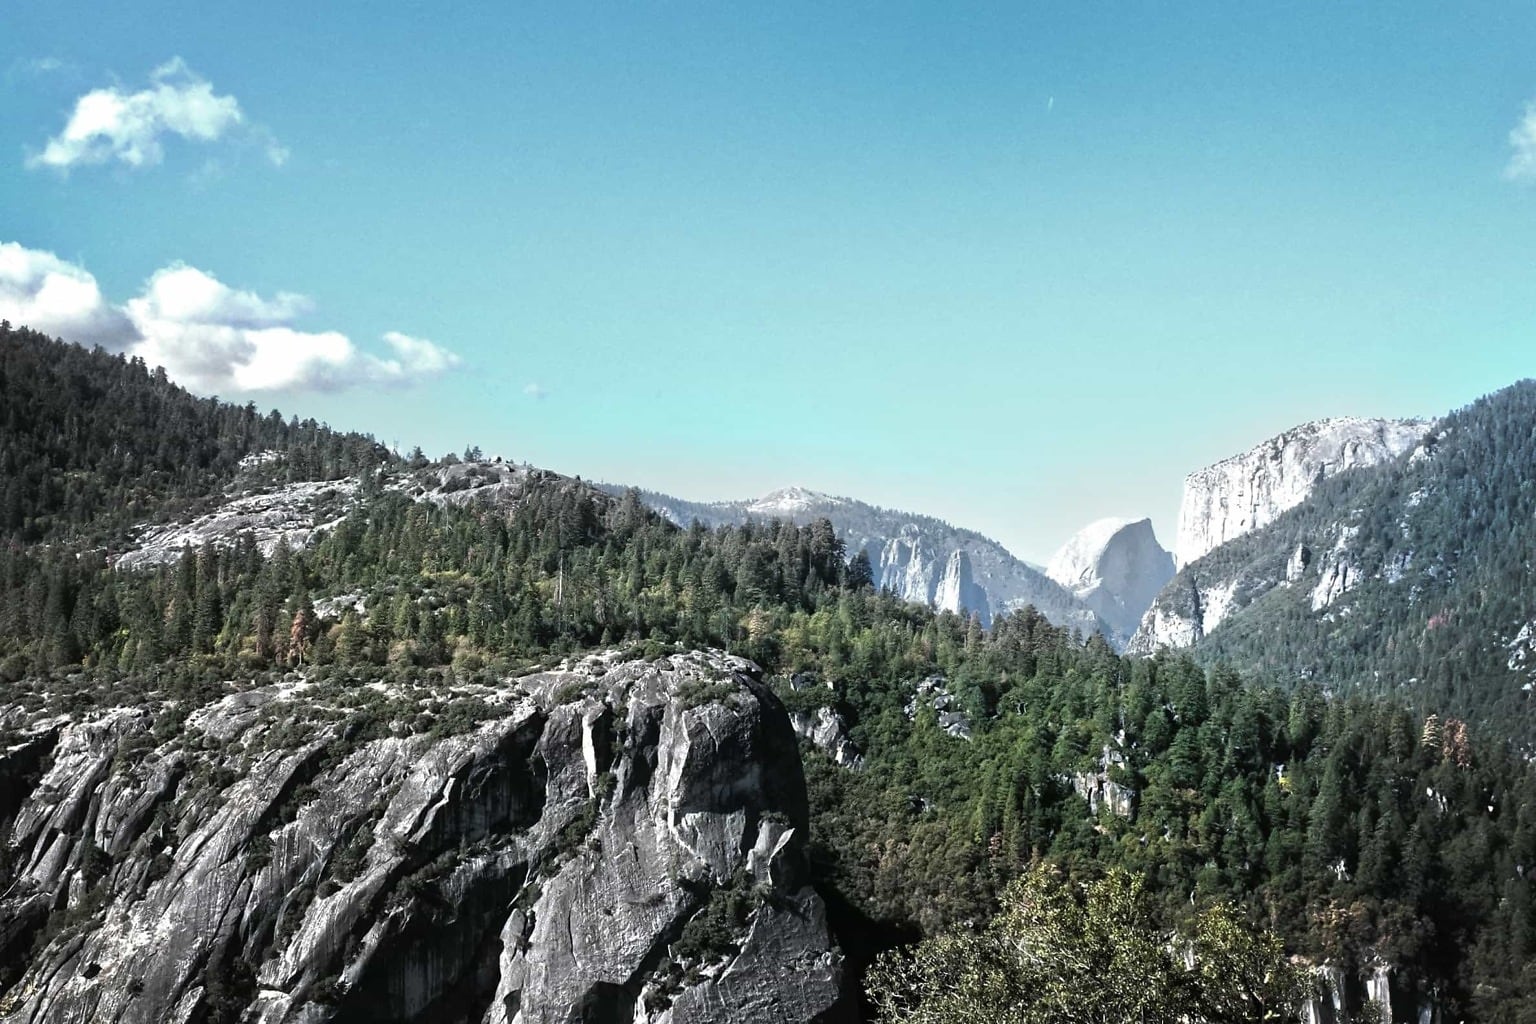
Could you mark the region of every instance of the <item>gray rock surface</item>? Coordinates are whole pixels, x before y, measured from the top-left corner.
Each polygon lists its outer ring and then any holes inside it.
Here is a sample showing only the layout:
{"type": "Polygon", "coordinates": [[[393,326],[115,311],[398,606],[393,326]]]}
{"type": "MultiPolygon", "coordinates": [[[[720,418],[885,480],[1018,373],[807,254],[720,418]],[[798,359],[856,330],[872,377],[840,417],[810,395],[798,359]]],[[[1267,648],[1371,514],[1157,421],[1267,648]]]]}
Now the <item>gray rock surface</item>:
{"type": "Polygon", "coordinates": [[[1395,1021],[1438,1024],[1444,1019],[1441,1002],[1434,992],[1424,990],[1412,982],[1412,972],[1399,971],[1384,962],[1375,961],[1348,968],[1335,963],[1314,964],[1310,967],[1311,991],[1306,995],[1301,1008],[1301,1024],[1391,1024],[1395,1021]],[[1367,1012],[1368,1002],[1374,1002],[1380,1015],[1375,1016],[1367,1012]]]}
{"type": "Polygon", "coordinates": [[[1075,792],[1088,803],[1090,815],[1096,816],[1104,809],[1119,817],[1131,818],[1135,812],[1137,794],[1133,789],[1114,780],[1111,769],[1124,769],[1126,763],[1124,754],[1117,748],[1107,745],[1103,749],[1095,770],[1074,772],[1069,779],[1075,792]]]}
{"type": "MultiPolygon", "coordinates": [[[[114,561],[117,568],[128,570],[147,568],[176,561],[187,547],[197,548],[209,543],[221,547],[232,547],[243,535],[250,534],[264,553],[270,555],[282,541],[292,548],[304,547],[338,525],[362,498],[361,480],[354,478],[277,484],[243,477],[245,486],[235,487],[212,511],[174,523],[147,525],[139,529],[133,546],[114,561]]],[[[547,488],[551,485],[588,489],[595,499],[606,504],[608,496],[576,479],[498,459],[436,463],[421,469],[384,472],[379,481],[381,489],[401,493],[414,500],[439,505],[488,504],[507,509],[514,508],[533,485],[547,488]]],[[[283,464],[280,453],[266,452],[246,458],[240,466],[250,473],[283,464]]]]}
{"type": "Polygon", "coordinates": [[[933,708],[939,728],[953,737],[969,741],[972,737],[972,721],[960,701],[949,689],[945,676],[936,674],[928,677],[915,685],[912,696],[903,709],[909,720],[915,720],[921,708],[925,704],[933,708]]]}
{"type": "Polygon", "coordinates": [[[791,723],[796,735],[821,750],[839,766],[857,768],[863,766],[863,758],[847,734],[846,724],[840,715],[830,707],[824,706],[812,711],[797,711],[790,714],[791,723]]]}
{"type": "Polygon", "coordinates": [[[1114,632],[1117,648],[1132,637],[1157,594],[1174,574],[1173,557],[1158,543],[1150,519],[1137,520],[1109,518],[1096,521],[1069,539],[1053,557],[1046,573],[1099,615],[1114,632]]]}
{"type": "Polygon", "coordinates": [[[354,478],[340,480],[300,482],[242,494],[232,497],[213,511],[184,522],[142,528],[133,548],[119,556],[115,564],[119,569],[141,569],[178,560],[186,547],[198,548],[208,543],[223,547],[232,546],[242,534],[251,534],[264,554],[271,554],[282,541],[295,548],[304,546],[339,523],[354,502],[359,482],[354,478]]]}
{"type": "Polygon", "coordinates": [[[1357,537],[1361,508],[1344,509],[1303,536],[1293,531],[1270,537],[1299,512],[1305,512],[1319,482],[1345,471],[1379,465],[1410,452],[1403,465],[1428,458],[1424,446],[1415,447],[1434,426],[1426,421],[1340,418],[1304,424],[1250,450],[1187,477],[1176,551],[1180,569],[1157,596],[1124,649],[1135,654],[1192,646],[1211,634],[1222,622],[1277,588],[1296,588],[1309,612],[1327,616],[1344,595],[1375,576],[1394,583],[1408,574],[1414,555],[1413,510],[1423,495],[1409,496],[1399,531],[1404,543],[1393,552],[1390,564],[1367,564],[1357,537]]]}
{"type": "Polygon", "coordinates": [[[515,1024],[821,1020],[841,995],[841,965],[805,866],[806,800],[794,733],[783,709],[746,661],[698,652],[646,662],[606,655],[503,683],[447,686],[317,683],[298,678],[225,696],[192,712],[181,729],[160,705],[111,708],[64,721],[26,723],[0,757],[0,823],[8,822],[0,912],[0,962],[14,969],[0,1004],[6,1022],[378,1021],[515,1024]]]}

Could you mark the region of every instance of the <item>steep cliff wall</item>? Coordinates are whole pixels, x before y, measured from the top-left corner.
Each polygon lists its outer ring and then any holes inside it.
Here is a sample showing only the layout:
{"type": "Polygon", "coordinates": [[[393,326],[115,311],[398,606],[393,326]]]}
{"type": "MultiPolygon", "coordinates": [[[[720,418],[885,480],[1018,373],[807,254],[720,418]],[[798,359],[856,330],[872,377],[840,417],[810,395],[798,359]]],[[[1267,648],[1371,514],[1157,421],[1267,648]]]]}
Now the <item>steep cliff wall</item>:
{"type": "Polygon", "coordinates": [[[1175,558],[1180,569],[1222,544],[1263,526],[1305,499],[1320,480],[1345,470],[1382,463],[1414,448],[1430,426],[1426,421],[1344,418],[1315,421],[1293,428],[1242,453],[1190,474],[1186,479],[1175,540],[1175,558]]]}
{"type": "MultiPolygon", "coordinates": [[[[1340,508],[1320,513],[1309,511],[1309,500],[1325,482],[1348,470],[1392,471],[1392,460],[1412,450],[1436,429],[1427,421],[1340,418],[1305,424],[1245,452],[1186,477],[1176,554],[1180,569],[1155,598],[1125,649],[1131,653],[1149,653],[1161,647],[1188,647],[1201,641],[1232,614],[1277,588],[1304,587],[1311,612],[1323,612],[1367,578],[1355,549],[1363,508],[1340,508]],[[1309,527],[1275,534],[1283,517],[1304,513],[1309,527]]],[[[1393,580],[1403,567],[1384,566],[1376,573],[1393,580]]]]}
{"type": "Polygon", "coordinates": [[[1149,519],[1134,520],[1109,518],[1096,521],[1083,529],[1059,549],[1047,567],[1047,574],[1074,594],[1112,628],[1121,645],[1131,637],[1156,595],[1174,574],[1173,558],[1158,542],[1149,519]]]}
{"type": "Polygon", "coordinates": [[[64,716],[10,717],[0,775],[0,820],[7,824],[0,913],[0,964],[7,965],[0,1018],[11,1022],[396,1021],[534,1024],[581,1021],[670,1022],[821,1019],[840,996],[840,961],[805,869],[806,801],[794,735],[783,708],[740,659],[697,653],[648,663],[609,656],[499,684],[416,686],[290,680],[225,696],[194,711],[183,725],[160,703],[64,716]]]}

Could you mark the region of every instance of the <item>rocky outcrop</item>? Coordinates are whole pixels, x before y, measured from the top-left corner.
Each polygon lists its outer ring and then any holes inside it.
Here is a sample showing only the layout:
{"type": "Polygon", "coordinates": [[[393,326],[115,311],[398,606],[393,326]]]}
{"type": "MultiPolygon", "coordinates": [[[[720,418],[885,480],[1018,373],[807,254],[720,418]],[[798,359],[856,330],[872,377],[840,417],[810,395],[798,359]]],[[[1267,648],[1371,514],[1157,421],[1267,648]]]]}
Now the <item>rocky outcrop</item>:
{"type": "Polygon", "coordinates": [[[798,711],[790,713],[791,724],[797,736],[819,749],[840,766],[854,768],[863,767],[863,758],[847,734],[846,724],[841,716],[830,706],[822,706],[814,710],[798,711]]]}
{"type": "MultiPolygon", "coordinates": [[[[1132,654],[1150,654],[1162,647],[1178,649],[1193,646],[1219,625],[1237,607],[1240,587],[1251,580],[1225,578],[1217,574],[1206,576],[1188,571],[1174,578],[1145,613],[1141,624],[1126,646],[1126,652],[1132,654]]],[[[1258,589],[1264,589],[1262,580],[1258,589]]]]}
{"type": "Polygon", "coordinates": [[[1118,817],[1129,819],[1134,815],[1137,795],[1134,789],[1116,780],[1115,773],[1126,771],[1126,760],[1124,754],[1114,746],[1105,745],[1093,770],[1073,772],[1065,781],[1070,781],[1073,791],[1087,803],[1090,815],[1097,816],[1104,810],[1118,817]]]}
{"type": "Polygon", "coordinates": [[[375,1021],[517,1024],[822,1020],[840,997],[840,962],[805,864],[806,800],[795,739],[785,712],[748,663],[716,653],[624,662],[612,654],[496,685],[411,686],[290,680],[229,695],[194,711],[180,730],[169,706],[119,707],[64,722],[32,722],[0,762],[7,868],[0,905],[0,964],[11,965],[0,1013],[6,1022],[375,1021]]]}
{"type": "MultiPolygon", "coordinates": [[[[993,616],[1032,606],[1057,626],[1104,633],[1117,647],[1124,638],[1066,588],[1011,554],[998,542],[931,517],[881,508],[853,499],[792,487],[748,501],[692,502],[650,491],[639,492],[646,504],[675,523],[685,526],[696,520],[708,526],[783,519],[804,525],[823,517],[832,523],[850,556],[864,551],[870,559],[875,583],[907,600],[962,614],[976,613],[988,624],[993,616]]],[[[611,494],[623,493],[624,486],[598,485],[611,494]]]]}
{"type": "Polygon", "coordinates": [[[1132,636],[1157,594],[1174,574],[1173,557],[1158,543],[1150,520],[1107,518],[1091,523],[1063,545],[1048,564],[1047,574],[1100,616],[1123,645],[1132,636]]]}
{"type": "Polygon", "coordinates": [[[946,678],[936,673],[917,683],[914,688],[913,694],[905,706],[905,714],[909,720],[915,720],[921,708],[926,705],[934,710],[939,728],[953,737],[970,741],[972,737],[972,723],[970,717],[957,697],[949,690],[946,678]]]}
{"type": "Polygon", "coordinates": [[[1410,451],[1423,438],[1430,424],[1420,420],[1363,419],[1347,417],[1321,420],[1295,427],[1247,451],[1186,476],[1175,541],[1175,555],[1178,567],[1186,566],[1220,545],[1273,521],[1278,515],[1305,500],[1319,480],[1346,470],[1381,463],[1410,451]]]}
{"type": "Polygon", "coordinates": [[[546,493],[552,490],[584,490],[601,504],[607,505],[608,495],[575,478],[496,457],[469,461],[455,460],[436,464],[385,482],[386,489],[398,490],[415,500],[441,505],[486,505],[509,510],[515,508],[531,490],[538,489],[546,493]]]}
{"type": "Polygon", "coordinates": [[[991,616],[986,592],[975,583],[969,554],[961,548],[951,552],[946,562],[944,570],[934,589],[933,605],[939,609],[959,614],[975,614],[984,622],[990,622],[991,616]]]}
{"type": "Polygon", "coordinates": [[[281,542],[298,549],[337,525],[353,504],[360,482],[354,478],[338,480],[301,482],[232,497],[214,510],[185,522],[142,528],[133,548],[119,556],[114,564],[121,569],[140,569],[176,561],[187,547],[199,548],[208,543],[221,547],[233,546],[242,535],[251,535],[264,554],[270,555],[281,542]]]}
{"type": "Polygon", "coordinates": [[[896,535],[885,539],[876,552],[867,545],[864,549],[870,556],[876,586],[892,593],[905,600],[923,604],[933,603],[937,589],[939,557],[930,549],[916,528],[909,526],[898,531],[896,535]]]}
{"type": "Polygon", "coordinates": [[[1179,572],[1152,603],[1125,649],[1130,654],[1151,654],[1161,647],[1180,648],[1194,646],[1230,617],[1274,590],[1297,589],[1308,612],[1326,614],[1342,597],[1374,576],[1396,582],[1412,561],[1412,550],[1406,547],[1394,553],[1392,566],[1377,566],[1374,572],[1366,568],[1360,549],[1359,510],[1345,512],[1343,518],[1322,525],[1312,538],[1282,540],[1283,547],[1262,543],[1265,533],[1231,543],[1179,572]],[[1256,553],[1234,549],[1255,546],[1256,553]]]}
{"type": "Polygon", "coordinates": [[[1267,441],[1250,451],[1190,475],[1186,480],[1177,544],[1178,572],[1155,598],[1125,648],[1128,653],[1147,654],[1161,647],[1189,647],[1201,641],[1225,620],[1276,589],[1297,589],[1309,613],[1326,614],[1343,596],[1373,577],[1395,582],[1407,574],[1413,558],[1413,530],[1409,521],[1417,500],[1410,494],[1398,532],[1404,543],[1391,553],[1391,563],[1366,565],[1358,538],[1362,507],[1318,508],[1309,500],[1323,481],[1351,469],[1392,474],[1405,466],[1423,466],[1426,447],[1415,448],[1432,427],[1426,421],[1343,418],[1308,423],[1267,441]],[[1411,450],[1414,456],[1399,462],[1390,461],[1411,450]]]}

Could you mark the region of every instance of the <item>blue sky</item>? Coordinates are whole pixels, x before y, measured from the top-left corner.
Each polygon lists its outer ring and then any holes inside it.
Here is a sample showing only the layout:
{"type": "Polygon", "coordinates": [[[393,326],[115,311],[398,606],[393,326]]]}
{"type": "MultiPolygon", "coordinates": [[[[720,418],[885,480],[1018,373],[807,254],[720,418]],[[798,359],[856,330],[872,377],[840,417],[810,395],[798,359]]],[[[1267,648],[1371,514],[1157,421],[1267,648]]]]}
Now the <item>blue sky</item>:
{"type": "Polygon", "coordinates": [[[0,243],[12,244],[0,305],[163,357],[188,385],[441,452],[470,443],[563,471],[704,498],[745,496],[793,483],[943,516],[1041,561],[1078,526],[1102,515],[1150,515],[1168,543],[1184,473],[1319,415],[1433,415],[1536,370],[1536,114],[1536,6],[1524,4],[1182,5],[704,5],[74,4],[8,4],[0,54],[0,243]],[[37,298],[49,279],[85,306],[84,312],[37,298]]]}

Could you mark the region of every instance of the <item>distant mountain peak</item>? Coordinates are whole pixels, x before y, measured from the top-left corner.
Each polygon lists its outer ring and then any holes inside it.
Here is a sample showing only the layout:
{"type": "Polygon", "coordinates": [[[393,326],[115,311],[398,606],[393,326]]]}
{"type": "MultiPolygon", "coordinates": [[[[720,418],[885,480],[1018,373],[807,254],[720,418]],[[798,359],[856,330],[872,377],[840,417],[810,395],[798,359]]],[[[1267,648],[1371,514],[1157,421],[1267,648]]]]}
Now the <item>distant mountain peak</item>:
{"type": "Polygon", "coordinates": [[[748,512],[754,514],[790,514],[807,511],[818,506],[842,504],[849,500],[810,490],[798,485],[793,485],[770,492],[746,505],[748,512]]]}
{"type": "Polygon", "coordinates": [[[1051,559],[1046,568],[1046,574],[1058,583],[1070,587],[1086,581],[1092,569],[1092,561],[1114,536],[1124,528],[1138,522],[1151,522],[1144,517],[1140,520],[1124,517],[1104,517],[1090,523],[1066,541],[1051,559]]]}
{"type": "Polygon", "coordinates": [[[1090,607],[1122,637],[1129,637],[1136,629],[1144,613],[1174,572],[1173,558],[1158,542],[1149,518],[1106,517],[1093,522],[1072,536],[1053,557],[1046,574],[1090,607]]]}

